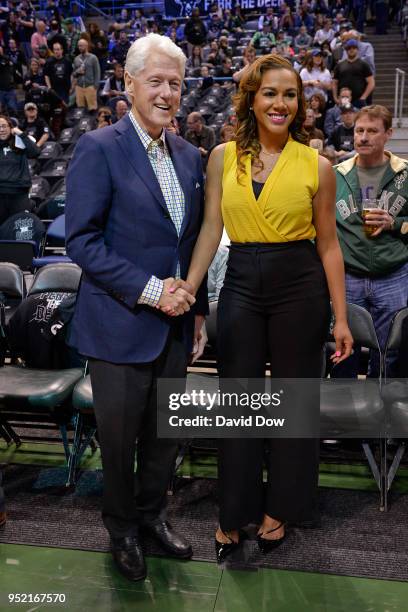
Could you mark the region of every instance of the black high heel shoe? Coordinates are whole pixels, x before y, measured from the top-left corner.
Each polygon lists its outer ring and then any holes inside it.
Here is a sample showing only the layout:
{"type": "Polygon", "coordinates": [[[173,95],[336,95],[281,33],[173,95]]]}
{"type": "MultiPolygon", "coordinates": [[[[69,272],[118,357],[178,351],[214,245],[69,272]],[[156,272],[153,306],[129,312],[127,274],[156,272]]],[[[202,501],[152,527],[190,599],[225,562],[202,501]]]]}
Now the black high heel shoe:
{"type": "Polygon", "coordinates": [[[230,537],[229,540],[231,541],[224,543],[218,541],[215,537],[215,547],[217,562],[219,564],[221,563],[241,545],[242,541],[245,537],[244,532],[239,531],[239,542],[234,542],[230,537]]]}
{"type": "Polygon", "coordinates": [[[257,542],[259,549],[261,553],[265,554],[276,548],[282,544],[285,539],[287,534],[285,529],[284,535],[280,538],[276,539],[267,539],[261,536],[275,532],[282,527],[286,527],[286,524],[282,521],[278,526],[261,534],[257,535],[257,542]]]}

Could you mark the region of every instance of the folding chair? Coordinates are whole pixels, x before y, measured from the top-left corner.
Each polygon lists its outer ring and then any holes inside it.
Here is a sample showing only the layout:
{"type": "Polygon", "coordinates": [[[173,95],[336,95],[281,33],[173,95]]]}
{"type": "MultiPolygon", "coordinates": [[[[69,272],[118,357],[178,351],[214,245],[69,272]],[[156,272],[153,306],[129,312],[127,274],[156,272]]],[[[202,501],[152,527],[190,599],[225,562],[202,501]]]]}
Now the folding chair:
{"type": "MultiPolygon", "coordinates": [[[[386,502],[388,492],[391,488],[393,482],[406,449],[406,442],[408,438],[408,379],[390,379],[387,377],[386,360],[389,351],[400,349],[402,337],[402,327],[404,322],[408,316],[408,308],[404,308],[396,313],[392,321],[385,349],[384,358],[385,383],[382,389],[382,396],[385,404],[386,416],[386,440],[391,439],[398,440],[397,447],[389,468],[388,470],[385,462],[386,477],[385,484],[385,490],[386,502]]],[[[386,448],[390,448],[387,443],[386,448]]]]}
{"type": "Polygon", "coordinates": [[[49,264],[60,263],[68,263],[72,261],[69,257],[65,255],[65,215],[63,214],[52,221],[47,230],[45,241],[41,256],[33,259],[33,267],[36,269],[49,264]],[[52,255],[45,255],[45,251],[52,252],[52,255]]]}
{"type": "Polygon", "coordinates": [[[54,160],[59,158],[62,156],[63,150],[61,146],[58,142],[52,141],[47,141],[42,148],[41,153],[38,158],[42,166],[49,160],[54,160]]]}
{"type": "Polygon", "coordinates": [[[58,140],[59,143],[64,149],[76,143],[81,135],[81,134],[76,126],[74,127],[70,127],[63,129],[58,140]]]}
{"type": "Polygon", "coordinates": [[[34,202],[36,211],[41,203],[46,199],[50,192],[50,186],[48,182],[44,177],[37,176],[32,178],[32,183],[29,194],[30,199],[34,202]]]}
{"type": "MultiPolygon", "coordinates": [[[[26,426],[47,428],[57,425],[60,431],[67,462],[70,455],[67,432],[67,426],[71,423],[72,413],[71,395],[74,388],[83,375],[83,368],[72,368],[61,370],[51,370],[28,368],[13,366],[4,366],[0,371],[0,424],[8,436],[15,442],[17,446],[21,444],[21,439],[14,429],[15,423],[22,423],[26,426]]],[[[77,291],[81,274],[81,270],[74,264],[62,264],[42,268],[35,276],[33,284],[28,295],[50,291],[77,291]]]]}
{"type": "MultiPolygon", "coordinates": [[[[322,379],[321,386],[320,421],[321,427],[321,436],[327,438],[363,438],[362,446],[375,481],[380,491],[380,510],[386,510],[385,479],[385,441],[383,437],[383,430],[385,413],[381,395],[382,374],[378,379],[322,379]],[[377,465],[372,448],[372,439],[377,439],[380,447],[380,461],[377,465]]],[[[347,304],[347,315],[349,327],[355,343],[374,350],[378,350],[382,360],[382,355],[372,319],[370,313],[362,307],[352,304],[347,304]]]]}
{"type": "Polygon", "coordinates": [[[31,286],[28,291],[27,295],[49,291],[77,292],[78,290],[82,272],[80,267],[72,263],[61,263],[51,264],[43,267],[38,270],[35,275],[31,286]]]}
{"type": "Polygon", "coordinates": [[[0,262],[0,293],[3,294],[4,298],[3,302],[5,311],[5,323],[7,323],[15,310],[24,298],[26,294],[26,287],[24,275],[21,269],[15,264],[7,262],[0,262]]]}
{"type": "Polygon", "coordinates": [[[60,180],[65,177],[68,165],[68,161],[65,159],[60,158],[56,159],[49,159],[44,165],[40,175],[41,176],[47,179],[52,187],[60,180]]]}
{"type": "Polygon", "coordinates": [[[66,185],[65,178],[62,178],[56,183],[48,197],[41,204],[36,211],[36,214],[41,218],[51,220],[55,219],[65,213],[66,193],[66,185]]]}
{"type": "Polygon", "coordinates": [[[45,233],[45,227],[35,214],[27,212],[21,212],[11,216],[0,226],[0,261],[6,261],[14,263],[19,266],[22,270],[27,271],[32,270],[32,265],[33,257],[36,257],[40,251],[45,233]]]}

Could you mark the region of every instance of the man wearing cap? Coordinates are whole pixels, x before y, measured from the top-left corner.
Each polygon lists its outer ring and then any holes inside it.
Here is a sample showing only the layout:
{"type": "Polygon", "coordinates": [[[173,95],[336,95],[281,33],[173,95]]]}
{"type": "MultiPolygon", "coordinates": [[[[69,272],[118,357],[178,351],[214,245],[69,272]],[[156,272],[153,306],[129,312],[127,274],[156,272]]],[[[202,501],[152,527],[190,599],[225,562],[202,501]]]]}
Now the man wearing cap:
{"type": "Polygon", "coordinates": [[[341,125],[337,126],[331,135],[328,140],[328,145],[334,147],[338,161],[343,161],[348,158],[351,157],[354,151],[354,130],[355,108],[349,103],[340,106],[341,120],[341,125]]]}
{"type": "Polygon", "coordinates": [[[310,56],[306,60],[305,65],[300,72],[300,77],[303,83],[305,99],[309,100],[315,94],[321,94],[327,102],[328,93],[332,88],[332,77],[325,65],[322,52],[320,48],[315,48],[311,50],[310,56]]]}
{"type": "Polygon", "coordinates": [[[341,87],[339,94],[338,103],[334,105],[334,106],[327,110],[324,121],[324,132],[327,138],[330,138],[336,128],[342,125],[342,116],[340,110],[341,106],[346,106],[351,104],[352,98],[352,93],[350,88],[346,87],[341,87]]]}
{"type": "Polygon", "coordinates": [[[24,107],[25,119],[22,128],[25,133],[35,139],[37,146],[41,148],[47,141],[50,135],[50,128],[44,119],[38,116],[38,106],[33,102],[27,102],[24,107]]]}
{"type": "Polygon", "coordinates": [[[340,59],[342,60],[347,59],[347,54],[344,48],[345,43],[351,39],[357,40],[358,44],[359,58],[364,61],[368,63],[372,71],[373,75],[375,75],[375,65],[374,50],[373,46],[370,42],[362,40],[363,35],[356,30],[350,30],[342,35],[343,54],[340,59]]]}
{"type": "Polygon", "coordinates": [[[367,104],[367,99],[373,91],[375,87],[375,80],[371,69],[367,62],[359,58],[359,42],[355,39],[349,39],[344,45],[347,54],[347,58],[336,65],[333,76],[333,95],[334,99],[338,104],[338,92],[343,87],[349,87],[352,92],[352,104],[360,109],[367,104]]]}
{"type": "Polygon", "coordinates": [[[81,33],[75,26],[75,20],[72,18],[66,18],[62,23],[63,33],[66,39],[67,50],[67,54],[70,59],[73,60],[76,54],[77,50],[77,46],[81,33]]]}

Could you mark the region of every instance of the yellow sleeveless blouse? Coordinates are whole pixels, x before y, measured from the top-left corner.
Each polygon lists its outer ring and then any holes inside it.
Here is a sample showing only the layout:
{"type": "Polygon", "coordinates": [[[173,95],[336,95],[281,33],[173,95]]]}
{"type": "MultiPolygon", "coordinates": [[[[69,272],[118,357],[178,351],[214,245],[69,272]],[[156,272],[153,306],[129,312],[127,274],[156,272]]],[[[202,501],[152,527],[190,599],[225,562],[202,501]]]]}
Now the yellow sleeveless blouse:
{"type": "Polygon", "coordinates": [[[251,155],[245,159],[246,174],[241,178],[242,184],[238,183],[236,176],[237,163],[236,150],[236,143],[233,141],[226,144],[224,155],[223,182],[223,192],[221,204],[224,226],[231,241],[240,243],[251,242],[281,242],[314,239],[316,234],[312,221],[312,200],[318,189],[318,151],[295,141],[290,136],[277,162],[264,185],[257,201],[253,192],[251,172],[251,155]]]}

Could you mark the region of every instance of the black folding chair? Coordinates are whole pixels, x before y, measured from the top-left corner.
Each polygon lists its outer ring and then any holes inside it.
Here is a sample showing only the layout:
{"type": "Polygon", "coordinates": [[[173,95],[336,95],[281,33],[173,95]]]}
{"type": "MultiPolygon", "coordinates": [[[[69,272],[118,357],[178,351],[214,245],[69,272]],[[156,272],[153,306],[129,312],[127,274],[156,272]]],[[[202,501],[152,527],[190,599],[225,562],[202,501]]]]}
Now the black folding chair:
{"type": "Polygon", "coordinates": [[[3,303],[5,311],[5,323],[7,323],[15,310],[24,298],[26,294],[26,287],[24,275],[21,269],[15,264],[8,262],[0,262],[0,292],[3,296],[3,303]]]}
{"type": "MultiPolygon", "coordinates": [[[[3,366],[0,372],[0,424],[8,436],[19,446],[21,442],[20,436],[16,432],[14,428],[17,423],[29,427],[48,428],[58,426],[60,431],[62,441],[67,461],[70,455],[67,431],[67,426],[71,424],[72,414],[72,407],[71,398],[74,387],[83,375],[83,368],[70,368],[62,370],[54,370],[27,368],[16,366],[3,366]]],[[[81,270],[74,264],[60,264],[42,268],[35,276],[29,295],[51,291],[76,291],[80,282],[81,270]]],[[[5,332],[2,324],[0,331],[4,336],[5,332]]]]}
{"type": "MultiPolygon", "coordinates": [[[[408,308],[404,308],[396,313],[392,321],[386,345],[384,356],[385,383],[382,389],[382,396],[385,404],[386,418],[386,440],[394,442],[394,448],[397,447],[388,470],[387,459],[385,455],[385,467],[386,473],[385,488],[386,502],[387,500],[387,495],[390,490],[405,452],[408,436],[408,379],[392,379],[388,378],[387,373],[386,361],[388,352],[401,349],[402,333],[404,324],[406,325],[408,314],[408,308]]],[[[386,444],[385,449],[391,451],[393,444],[386,444]]]]}

